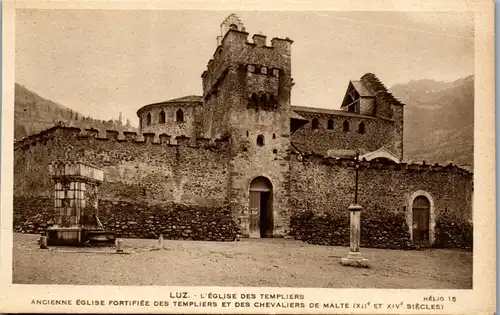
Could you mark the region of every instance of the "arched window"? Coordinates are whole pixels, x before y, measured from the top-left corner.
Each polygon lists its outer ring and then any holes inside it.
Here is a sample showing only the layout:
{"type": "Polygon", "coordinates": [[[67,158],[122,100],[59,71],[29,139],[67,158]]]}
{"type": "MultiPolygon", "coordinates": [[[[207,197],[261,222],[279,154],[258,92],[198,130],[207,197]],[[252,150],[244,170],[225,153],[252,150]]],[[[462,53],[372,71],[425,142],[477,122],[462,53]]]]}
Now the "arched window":
{"type": "Polygon", "coordinates": [[[237,30],[238,28],[236,24],[231,24],[229,27],[230,30],[237,30]]]}
{"type": "Polygon", "coordinates": [[[275,96],[272,94],[271,93],[269,101],[272,106],[275,107],[276,107],[277,103],[275,96]]]}
{"type": "Polygon", "coordinates": [[[256,94],[254,93],[253,92],[251,99],[251,106],[257,108],[258,106],[258,98],[256,94]]]}
{"type": "Polygon", "coordinates": [[[316,118],[315,117],[312,121],[312,129],[314,130],[319,128],[319,120],[316,118]]]}
{"type": "Polygon", "coordinates": [[[332,119],[329,119],[328,122],[327,129],[332,130],[334,129],[334,124],[332,119]]]}
{"type": "Polygon", "coordinates": [[[260,102],[260,106],[261,108],[265,108],[267,107],[268,101],[267,97],[264,93],[261,97],[260,102]]]}
{"type": "Polygon", "coordinates": [[[348,121],[344,121],[343,124],[343,130],[344,132],[348,132],[350,128],[349,123],[348,121]]]}
{"type": "Polygon", "coordinates": [[[178,109],[176,113],[176,121],[179,122],[184,122],[184,114],[182,110],[183,109],[178,109]]]}
{"type": "Polygon", "coordinates": [[[148,126],[151,125],[151,115],[152,114],[148,113],[147,118],[147,124],[148,126]]]}
{"type": "Polygon", "coordinates": [[[159,112],[159,122],[160,124],[164,124],[166,121],[166,116],[164,110],[161,110],[160,114],[159,112]]]}
{"type": "Polygon", "coordinates": [[[361,122],[358,127],[358,131],[360,134],[364,134],[365,132],[365,126],[363,122],[361,122]]]}
{"type": "Polygon", "coordinates": [[[259,146],[263,146],[264,144],[264,136],[262,135],[258,135],[257,140],[257,145],[259,146]]]}

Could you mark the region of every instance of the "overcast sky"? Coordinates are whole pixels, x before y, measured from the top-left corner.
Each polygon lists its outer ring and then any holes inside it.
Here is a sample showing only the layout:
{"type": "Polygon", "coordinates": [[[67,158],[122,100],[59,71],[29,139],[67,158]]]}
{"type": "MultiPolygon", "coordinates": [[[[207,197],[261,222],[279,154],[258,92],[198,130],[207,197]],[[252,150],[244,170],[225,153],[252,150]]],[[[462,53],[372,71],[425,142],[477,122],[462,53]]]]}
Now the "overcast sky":
{"type": "MultiPolygon", "coordinates": [[[[136,110],[144,105],[187,95],[202,95],[201,75],[216,48],[216,38],[220,33],[220,22],[232,12],[207,11],[60,10],[30,10],[17,10],[16,21],[16,81],[45,98],[70,107],[84,114],[103,119],[117,118],[120,111],[137,126],[136,110]]],[[[292,104],[297,105],[338,109],[349,80],[357,79],[367,72],[374,72],[387,86],[419,79],[433,79],[443,81],[452,81],[474,73],[474,22],[472,14],[455,12],[445,13],[365,12],[236,12],[251,35],[260,32],[268,36],[268,44],[272,37],[291,38],[294,42],[292,46],[292,75],[296,83],[292,93],[292,104]]]]}

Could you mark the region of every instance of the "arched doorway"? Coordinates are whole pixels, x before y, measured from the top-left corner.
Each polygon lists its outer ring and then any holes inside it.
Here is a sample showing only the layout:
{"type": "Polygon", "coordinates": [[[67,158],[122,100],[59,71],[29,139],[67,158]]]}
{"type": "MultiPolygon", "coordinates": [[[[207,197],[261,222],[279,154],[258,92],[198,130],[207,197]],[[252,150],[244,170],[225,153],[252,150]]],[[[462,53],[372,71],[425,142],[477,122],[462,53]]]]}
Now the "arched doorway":
{"type": "Polygon", "coordinates": [[[416,197],[413,201],[412,208],[412,215],[413,243],[416,245],[426,246],[430,245],[430,211],[431,205],[429,199],[426,197],[421,195],[416,197]]]}
{"type": "Polygon", "coordinates": [[[249,227],[249,236],[252,238],[269,238],[273,236],[273,230],[272,187],[270,180],[264,177],[257,177],[250,182],[249,193],[250,200],[249,201],[250,218],[249,227]]]}

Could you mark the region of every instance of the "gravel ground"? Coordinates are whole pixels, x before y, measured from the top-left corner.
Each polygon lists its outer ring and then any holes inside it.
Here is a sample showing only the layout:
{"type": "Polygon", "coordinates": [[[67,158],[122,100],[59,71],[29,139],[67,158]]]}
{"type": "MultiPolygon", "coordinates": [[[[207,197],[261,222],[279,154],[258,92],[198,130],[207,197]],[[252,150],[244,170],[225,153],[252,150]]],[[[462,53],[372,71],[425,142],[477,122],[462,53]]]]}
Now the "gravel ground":
{"type": "Polygon", "coordinates": [[[432,249],[420,251],[405,251],[378,249],[362,249],[363,256],[370,260],[371,268],[344,267],[340,263],[340,258],[347,254],[349,248],[312,245],[293,240],[277,239],[244,239],[238,242],[164,241],[164,250],[158,250],[158,240],[123,239],[125,254],[115,254],[113,247],[89,248],[53,247],[43,251],[37,246],[38,235],[14,234],[13,263],[13,283],[34,284],[127,285],[218,286],[271,286],[296,287],[365,288],[450,289],[472,289],[472,253],[455,250],[432,249]]]}

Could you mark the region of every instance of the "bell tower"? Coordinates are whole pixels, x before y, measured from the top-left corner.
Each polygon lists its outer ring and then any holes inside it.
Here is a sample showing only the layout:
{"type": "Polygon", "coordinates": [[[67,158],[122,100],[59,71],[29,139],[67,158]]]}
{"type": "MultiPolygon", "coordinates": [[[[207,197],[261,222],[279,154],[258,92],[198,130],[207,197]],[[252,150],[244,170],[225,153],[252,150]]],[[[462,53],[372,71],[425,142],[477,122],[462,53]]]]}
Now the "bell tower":
{"type": "Polygon", "coordinates": [[[231,142],[230,206],[240,225],[243,235],[259,237],[263,235],[270,237],[282,234],[286,234],[289,186],[289,168],[288,159],[290,147],[290,100],[292,83],[291,72],[291,48],[292,40],[288,39],[273,38],[268,46],[266,35],[254,34],[250,42],[242,22],[236,15],[230,14],[221,25],[221,35],[217,38],[218,46],[203,75],[204,120],[205,136],[212,138],[229,137],[231,142]],[[250,203],[250,183],[257,178],[262,178],[272,186],[272,195],[268,195],[266,214],[273,223],[266,222],[266,233],[261,233],[257,230],[262,228],[260,222],[261,211],[259,202],[250,203]]]}

